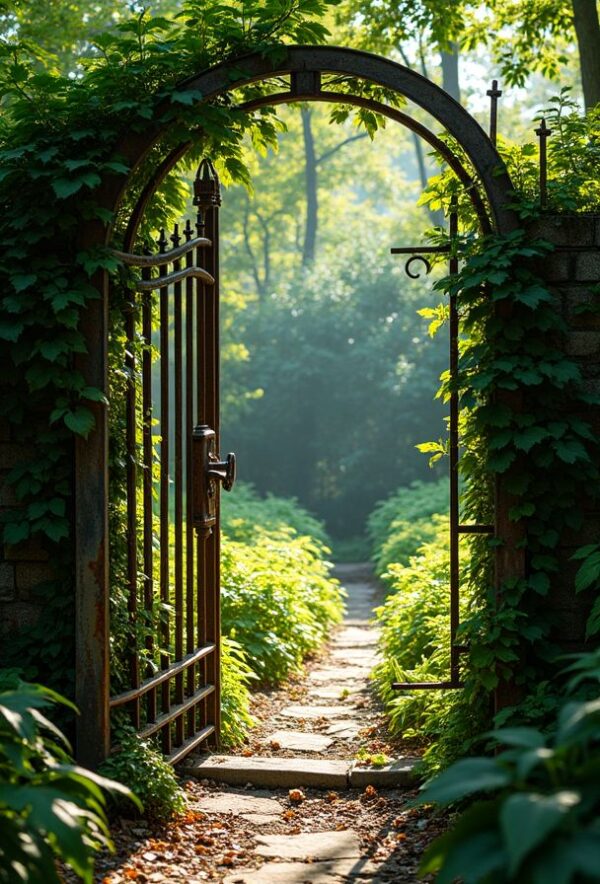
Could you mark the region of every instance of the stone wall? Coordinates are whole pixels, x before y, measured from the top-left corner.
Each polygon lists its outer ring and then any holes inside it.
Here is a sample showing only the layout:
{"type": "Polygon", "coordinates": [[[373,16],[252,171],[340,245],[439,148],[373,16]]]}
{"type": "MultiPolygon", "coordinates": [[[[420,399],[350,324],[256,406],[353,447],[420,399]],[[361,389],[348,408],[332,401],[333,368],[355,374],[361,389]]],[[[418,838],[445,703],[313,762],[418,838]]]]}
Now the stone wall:
{"type": "MultiPolygon", "coordinates": [[[[532,226],[531,235],[553,242],[555,250],[542,261],[537,262],[535,269],[556,294],[558,306],[568,327],[566,350],[569,356],[579,363],[587,392],[600,396],[600,313],[580,312],[582,305],[600,305],[600,294],[592,290],[600,284],[600,215],[563,216],[547,215],[532,226]]],[[[581,530],[565,532],[560,541],[559,552],[561,567],[550,593],[549,602],[557,614],[559,625],[556,637],[567,651],[581,649],[585,636],[585,623],[591,602],[590,594],[576,595],[573,590],[575,576],[579,563],[572,560],[573,553],[579,546],[600,541],[600,511],[593,508],[589,501],[581,500],[585,516],[581,530]]],[[[590,423],[596,433],[600,435],[600,407],[591,406],[581,416],[590,423]]]]}
{"type": "MultiPolygon", "coordinates": [[[[33,591],[36,587],[54,576],[48,553],[39,541],[27,541],[14,546],[5,544],[0,549],[0,666],[3,659],[2,648],[7,638],[31,627],[37,622],[42,603],[33,591]]],[[[16,503],[13,488],[4,481],[11,469],[27,455],[22,446],[15,443],[11,438],[9,428],[5,424],[0,427],[0,511],[13,507],[16,503]]]]}

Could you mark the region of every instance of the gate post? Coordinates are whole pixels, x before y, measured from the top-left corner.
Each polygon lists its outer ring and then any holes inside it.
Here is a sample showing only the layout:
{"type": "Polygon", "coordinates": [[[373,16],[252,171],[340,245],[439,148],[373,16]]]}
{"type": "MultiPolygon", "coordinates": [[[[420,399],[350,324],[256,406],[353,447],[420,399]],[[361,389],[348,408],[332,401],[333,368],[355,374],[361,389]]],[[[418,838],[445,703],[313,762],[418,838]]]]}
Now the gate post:
{"type": "MultiPolygon", "coordinates": [[[[108,434],[107,405],[93,402],[88,405],[95,418],[95,425],[86,439],[78,435],[75,444],[75,584],[76,674],[75,697],[79,712],[76,729],[76,755],[78,762],[94,769],[107,757],[110,745],[109,704],[108,514],[108,434]]],[[[104,271],[98,271],[92,281],[100,296],[89,302],[83,314],[81,327],[88,350],[77,363],[88,385],[107,391],[108,276],[104,271]]]]}

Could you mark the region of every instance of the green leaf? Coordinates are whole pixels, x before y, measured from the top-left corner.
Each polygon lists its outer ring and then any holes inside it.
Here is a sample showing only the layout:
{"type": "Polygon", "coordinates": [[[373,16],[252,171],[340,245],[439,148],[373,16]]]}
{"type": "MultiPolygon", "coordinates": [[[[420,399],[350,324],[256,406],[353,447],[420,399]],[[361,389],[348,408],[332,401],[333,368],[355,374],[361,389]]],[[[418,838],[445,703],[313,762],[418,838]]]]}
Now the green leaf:
{"type": "Polygon", "coordinates": [[[500,812],[501,827],[510,858],[509,871],[511,877],[515,875],[527,855],[544,841],[561,823],[565,817],[580,800],[580,794],[570,791],[563,791],[549,796],[532,793],[511,795],[504,803],[500,812]]]}
{"type": "Polygon", "coordinates": [[[71,179],[63,178],[56,178],[52,183],[53,190],[58,198],[62,199],[66,199],[79,191],[84,183],[82,178],[71,179]]]}
{"type": "Polygon", "coordinates": [[[20,292],[28,288],[35,283],[38,278],[36,274],[16,274],[11,276],[12,285],[16,292],[20,292]]]}
{"type": "Polygon", "coordinates": [[[516,456],[514,452],[510,450],[503,451],[500,451],[489,454],[488,459],[488,466],[491,471],[499,473],[505,472],[513,462],[516,456]]]}
{"type": "Polygon", "coordinates": [[[75,433],[86,438],[95,425],[95,420],[93,415],[88,408],[82,406],[66,413],[64,417],[64,422],[67,427],[75,433]]]}
{"type": "Polygon", "coordinates": [[[543,428],[533,426],[520,431],[516,432],[514,436],[514,443],[517,448],[526,452],[529,452],[532,447],[547,438],[549,434],[547,430],[543,428]]]}
{"type": "Polygon", "coordinates": [[[496,760],[485,758],[467,758],[456,763],[424,786],[418,803],[436,803],[444,805],[449,804],[478,792],[485,792],[501,788],[508,784],[510,780],[509,772],[496,760]]]}
{"type": "Polygon", "coordinates": [[[546,741],[544,735],[539,731],[533,728],[527,727],[514,727],[512,728],[502,728],[489,732],[488,736],[492,737],[502,744],[518,747],[527,748],[536,748],[543,747],[546,741]]]}
{"type": "Polygon", "coordinates": [[[589,456],[585,448],[581,442],[575,439],[568,439],[566,440],[558,440],[553,443],[553,448],[560,459],[567,463],[571,464],[577,461],[589,461],[589,456]]]}
{"type": "Polygon", "coordinates": [[[528,579],[529,586],[539,595],[546,596],[550,587],[550,580],[547,574],[543,572],[538,572],[531,575],[528,579]]]}
{"type": "Polygon", "coordinates": [[[577,593],[587,589],[600,580],[600,550],[590,554],[583,562],[576,575],[575,582],[575,587],[577,593]]]}
{"type": "Polygon", "coordinates": [[[5,525],[3,531],[4,542],[12,545],[17,544],[27,539],[28,539],[30,532],[29,523],[25,521],[19,522],[12,522],[5,525]]]}
{"type": "Polygon", "coordinates": [[[0,318],[0,339],[12,342],[16,342],[19,338],[25,327],[23,322],[9,319],[0,318]]]}
{"type": "Polygon", "coordinates": [[[178,103],[190,106],[203,99],[203,93],[199,90],[190,90],[180,91],[176,90],[171,93],[170,99],[172,103],[178,103]]]}

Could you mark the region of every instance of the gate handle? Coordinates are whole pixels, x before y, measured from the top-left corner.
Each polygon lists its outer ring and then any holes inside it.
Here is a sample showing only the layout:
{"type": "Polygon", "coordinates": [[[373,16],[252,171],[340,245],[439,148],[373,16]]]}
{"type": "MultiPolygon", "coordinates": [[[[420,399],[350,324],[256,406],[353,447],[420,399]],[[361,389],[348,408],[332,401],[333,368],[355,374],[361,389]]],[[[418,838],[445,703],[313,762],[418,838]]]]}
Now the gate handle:
{"type": "Polygon", "coordinates": [[[208,476],[221,481],[224,491],[231,491],[236,479],[236,457],[234,453],[229,453],[224,461],[219,461],[218,458],[209,462],[208,476]]]}

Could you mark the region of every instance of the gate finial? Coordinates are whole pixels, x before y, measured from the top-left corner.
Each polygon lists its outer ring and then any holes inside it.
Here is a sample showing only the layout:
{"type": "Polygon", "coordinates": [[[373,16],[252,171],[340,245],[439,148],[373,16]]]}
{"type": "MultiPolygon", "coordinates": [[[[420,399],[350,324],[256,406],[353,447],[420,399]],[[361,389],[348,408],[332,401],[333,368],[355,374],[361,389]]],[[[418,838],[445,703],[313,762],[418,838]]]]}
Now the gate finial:
{"type": "Polygon", "coordinates": [[[497,142],[497,126],[498,104],[498,100],[503,91],[498,89],[498,82],[495,78],[492,82],[492,88],[486,91],[491,100],[490,113],[490,128],[489,135],[490,139],[495,146],[497,142]]]}
{"type": "Polygon", "coordinates": [[[214,206],[221,206],[220,184],[218,175],[212,162],[209,158],[204,158],[199,165],[194,182],[194,197],[193,204],[200,209],[204,209],[214,206]]]}

